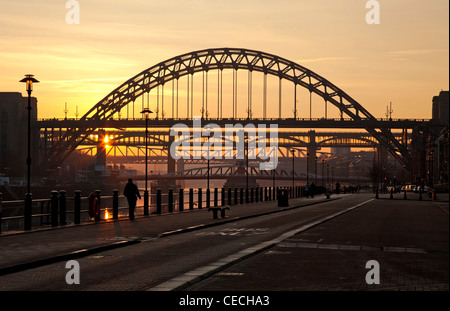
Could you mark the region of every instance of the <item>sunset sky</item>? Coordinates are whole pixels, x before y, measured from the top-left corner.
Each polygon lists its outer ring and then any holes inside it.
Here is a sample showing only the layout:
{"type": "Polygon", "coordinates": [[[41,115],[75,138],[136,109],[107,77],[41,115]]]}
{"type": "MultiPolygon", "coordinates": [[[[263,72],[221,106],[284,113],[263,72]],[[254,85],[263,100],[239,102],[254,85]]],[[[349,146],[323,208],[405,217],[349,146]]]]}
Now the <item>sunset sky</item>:
{"type": "Polygon", "coordinates": [[[431,98],[449,87],[449,0],[380,0],[380,25],[367,25],[365,18],[367,12],[365,0],[223,0],[80,0],[80,25],[66,24],[66,0],[0,0],[0,92],[25,92],[24,84],[17,82],[30,72],[40,81],[32,94],[38,98],[38,111],[41,118],[64,117],[64,103],[68,102],[69,116],[73,118],[76,105],[81,115],[127,79],[162,61],[187,52],[209,48],[232,47],[258,50],[284,57],[306,67],[323,76],[348,93],[376,117],[383,117],[387,106],[392,100],[395,118],[431,118],[431,98]]]}

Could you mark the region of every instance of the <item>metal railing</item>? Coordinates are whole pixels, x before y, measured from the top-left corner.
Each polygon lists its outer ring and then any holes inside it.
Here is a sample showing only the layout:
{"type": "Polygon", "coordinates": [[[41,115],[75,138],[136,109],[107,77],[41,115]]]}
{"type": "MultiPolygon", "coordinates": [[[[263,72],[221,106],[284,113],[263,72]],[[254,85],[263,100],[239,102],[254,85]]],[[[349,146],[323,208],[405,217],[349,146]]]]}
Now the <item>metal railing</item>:
{"type": "MultiPolygon", "coordinates": [[[[303,185],[293,187],[266,187],[197,189],[170,189],[164,193],[159,189],[149,195],[149,214],[159,214],[190,211],[219,206],[227,206],[275,200],[279,189],[288,189],[291,198],[304,197],[305,193],[303,185]]],[[[32,200],[32,228],[54,227],[67,225],[71,223],[76,224],[91,222],[96,222],[94,218],[89,216],[89,197],[82,197],[80,191],[75,191],[74,196],[67,196],[65,190],[58,191],[52,191],[50,199],[38,199],[32,200]]],[[[0,192],[0,233],[7,231],[23,231],[24,225],[24,200],[2,201],[2,196],[0,192]]],[[[118,190],[114,190],[112,196],[102,196],[100,191],[96,191],[100,204],[99,221],[115,220],[130,216],[126,197],[118,194],[118,190]]],[[[144,216],[144,207],[141,203],[135,207],[135,216],[144,216]]],[[[144,202],[143,197],[139,202],[144,202]]],[[[318,188],[318,193],[321,193],[320,189],[318,188]]]]}

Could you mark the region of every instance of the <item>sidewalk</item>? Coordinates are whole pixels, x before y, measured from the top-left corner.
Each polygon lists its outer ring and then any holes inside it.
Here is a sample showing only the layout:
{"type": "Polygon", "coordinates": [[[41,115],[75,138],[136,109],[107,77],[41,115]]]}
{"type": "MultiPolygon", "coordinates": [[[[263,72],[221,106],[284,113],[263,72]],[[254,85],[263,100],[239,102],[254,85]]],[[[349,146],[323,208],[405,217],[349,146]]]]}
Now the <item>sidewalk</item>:
{"type": "Polygon", "coordinates": [[[71,224],[64,226],[34,229],[26,232],[16,232],[12,233],[4,232],[0,235],[0,275],[6,274],[59,261],[72,259],[113,248],[121,247],[142,241],[222,224],[224,223],[323,202],[338,199],[344,195],[334,195],[328,200],[323,194],[312,198],[289,199],[289,207],[278,207],[277,201],[269,201],[231,206],[224,219],[216,219],[212,219],[213,215],[206,208],[160,215],[142,216],[137,216],[133,222],[125,218],[114,221],[110,220],[97,223],[92,222],[75,225],[71,224]]]}

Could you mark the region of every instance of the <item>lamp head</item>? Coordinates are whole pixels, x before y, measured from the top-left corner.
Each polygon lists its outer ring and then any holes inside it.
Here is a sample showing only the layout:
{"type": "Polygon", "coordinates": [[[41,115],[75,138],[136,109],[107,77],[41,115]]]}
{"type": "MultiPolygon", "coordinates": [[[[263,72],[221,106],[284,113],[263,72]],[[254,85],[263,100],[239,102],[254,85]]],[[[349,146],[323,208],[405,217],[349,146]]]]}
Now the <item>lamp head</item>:
{"type": "Polygon", "coordinates": [[[154,113],[148,108],[145,108],[140,112],[146,116],[144,117],[148,117],[150,113],[154,113]]]}
{"type": "Polygon", "coordinates": [[[21,82],[26,83],[26,88],[27,92],[31,92],[33,89],[33,83],[39,83],[39,81],[33,77],[35,76],[31,74],[28,74],[24,76],[26,77],[18,82],[21,82]]]}

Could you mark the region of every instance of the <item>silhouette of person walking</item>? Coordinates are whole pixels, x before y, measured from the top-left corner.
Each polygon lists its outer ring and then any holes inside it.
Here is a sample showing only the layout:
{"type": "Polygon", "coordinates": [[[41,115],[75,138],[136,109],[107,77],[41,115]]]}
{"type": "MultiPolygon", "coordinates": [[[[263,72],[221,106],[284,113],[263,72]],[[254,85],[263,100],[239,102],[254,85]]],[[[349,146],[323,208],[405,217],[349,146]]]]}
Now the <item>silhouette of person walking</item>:
{"type": "Polygon", "coordinates": [[[141,199],[141,197],[138,189],[136,185],[133,183],[131,178],[130,178],[124,189],[124,195],[127,199],[129,207],[129,218],[132,222],[134,219],[134,213],[136,205],[137,198],[141,199]]]}

